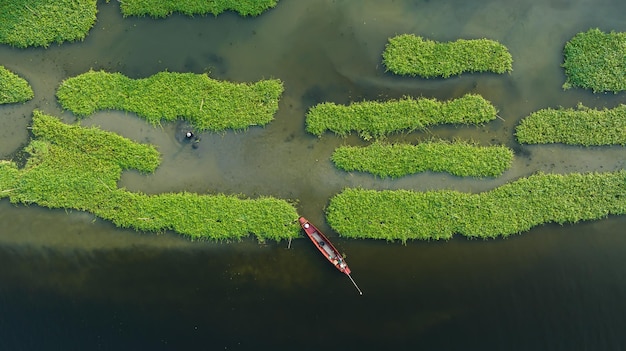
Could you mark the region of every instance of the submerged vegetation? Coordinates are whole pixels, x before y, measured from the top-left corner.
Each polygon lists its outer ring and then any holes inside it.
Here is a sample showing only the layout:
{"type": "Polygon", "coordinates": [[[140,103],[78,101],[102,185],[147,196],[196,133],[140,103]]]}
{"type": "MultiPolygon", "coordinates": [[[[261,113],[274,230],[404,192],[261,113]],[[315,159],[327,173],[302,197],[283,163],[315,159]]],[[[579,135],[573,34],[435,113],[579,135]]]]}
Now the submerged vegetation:
{"type": "Polygon", "coordinates": [[[567,79],[562,88],[568,89],[574,86],[592,90],[594,93],[610,91],[615,92],[626,90],[626,33],[613,32],[605,33],[596,28],[575,35],[564,47],[564,61],[563,65],[567,79]]]}
{"type": "Polygon", "coordinates": [[[153,172],[160,163],[160,155],[154,146],[139,144],[115,134],[97,129],[65,124],[53,117],[34,111],[32,130],[34,138],[26,149],[30,155],[24,168],[20,170],[14,162],[0,161],[0,198],[9,197],[12,203],[36,204],[44,207],[74,209],[90,212],[99,217],[111,221],[118,226],[142,231],[159,232],[169,230],[195,238],[205,238],[215,240],[237,240],[253,234],[260,240],[279,240],[298,236],[299,227],[295,222],[298,216],[294,207],[286,201],[268,197],[252,199],[223,195],[201,195],[187,192],[152,195],[129,191],[116,187],[123,169],[135,169],[141,172],[153,172]]]}
{"type": "Polygon", "coordinates": [[[13,73],[2,66],[0,66],[0,104],[15,103],[28,101],[34,97],[34,94],[32,89],[26,80],[13,73]]]}
{"type": "Polygon", "coordinates": [[[366,147],[343,146],[336,149],[332,156],[333,163],[340,169],[347,171],[357,171],[368,172],[378,176],[394,178],[425,171],[446,172],[458,176],[471,176],[475,177],[498,176],[511,166],[513,155],[512,150],[504,146],[480,146],[461,141],[453,142],[441,141],[426,142],[415,145],[407,144],[391,144],[383,142],[376,142],[366,147]]]}
{"type": "Polygon", "coordinates": [[[278,0],[189,0],[185,1],[163,0],[125,0],[120,2],[121,9],[124,16],[140,16],[149,15],[153,17],[160,18],[168,16],[175,12],[191,16],[196,15],[212,14],[216,16],[221,13],[228,10],[236,11],[241,15],[246,16],[250,15],[254,16],[258,15],[267,10],[276,6],[278,0]]]}
{"type": "Polygon", "coordinates": [[[455,233],[474,238],[492,238],[524,232],[535,226],[552,222],[562,224],[603,218],[612,214],[626,214],[626,170],[612,173],[592,173],[586,174],[574,173],[565,175],[549,174],[537,174],[509,183],[490,191],[477,194],[472,194],[449,190],[418,192],[406,190],[395,190],[381,191],[358,189],[347,189],[332,198],[327,209],[328,224],[341,235],[350,238],[371,238],[405,242],[411,239],[429,240],[438,239],[450,239],[455,233]]]}
{"type": "Polygon", "coordinates": [[[199,130],[222,131],[228,129],[242,129],[256,125],[263,126],[273,120],[283,88],[281,80],[265,80],[250,84],[214,80],[205,74],[161,72],[144,79],[131,79],[119,73],[110,73],[102,71],[91,71],[65,80],[57,90],[57,97],[62,107],[79,116],[85,116],[104,109],[117,109],[135,113],[157,126],[162,120],[171,121],[182,117],[199,130]]]}
{"type": "Polygon", "coordinates": [[[614,145],[626,145],[626,105],[622,104],[612,109],[605,109],[600,110],[588,108],[581,104],[575,109],[570,108],[546,109],[538,110],[522,120],[516,129],[516,135],[520,143],[532,144],[551,143],[558,143],[589,146],[614,145]]]}
{"type": "Polygon", "coordinates": [[[388,70],[396,74],[414,76],[419,76],[425,78],[441,77],[446,78],[468,72],[485,72],[504,73],[512,71],[512,57],[505,46],[495,41],[487,39],[479,39],[467,40],[461,39],[451,42],[437,42],[410,34],[404,34],[389,39],[383,54],[383,62],[388,70]]]}
{"type": "Polygon", "coordinates": [[[347,106],[326,102],[314,106],[307,112],[306,121],[306,128],[308,132],[320,136],[327,130],[344,137],[355,130],[363,139],[378,138],[395,132],[421,130],[431,125],[442,124],[480,124],[496,119],[497,109],[489,102],[479,95],[468,94],[460,98],[444,102],[426,98],[414,99],[407,97],[402,99],[383,102],[370,101],[356,102],[347,106]]]}
{"type": "Polygon", "coordinates": [[[83,40],[96,21],[97,8],[95,0],[26,0],[14,1],[0,0],[0,42],[22,48],[33,46],[41,46],[46,47],[55,42],[59,44],[68,41],[83,40]]]}

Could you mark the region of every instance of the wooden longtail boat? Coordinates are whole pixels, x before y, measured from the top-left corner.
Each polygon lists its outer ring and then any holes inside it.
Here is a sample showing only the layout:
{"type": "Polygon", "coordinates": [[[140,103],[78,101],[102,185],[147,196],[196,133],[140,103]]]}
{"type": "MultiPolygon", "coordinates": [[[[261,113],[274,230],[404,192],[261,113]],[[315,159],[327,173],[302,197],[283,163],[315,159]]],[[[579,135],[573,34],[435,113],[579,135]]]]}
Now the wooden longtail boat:
{"type": "Polygon", "coordinates": [[[299,223],[309,238],[326,259],[341,272],[347,275],[361,296],[363,294],[351,276],[351,271],[340,252],[336,249],[325,235],[304,217],[299,217],[299,223]]]}

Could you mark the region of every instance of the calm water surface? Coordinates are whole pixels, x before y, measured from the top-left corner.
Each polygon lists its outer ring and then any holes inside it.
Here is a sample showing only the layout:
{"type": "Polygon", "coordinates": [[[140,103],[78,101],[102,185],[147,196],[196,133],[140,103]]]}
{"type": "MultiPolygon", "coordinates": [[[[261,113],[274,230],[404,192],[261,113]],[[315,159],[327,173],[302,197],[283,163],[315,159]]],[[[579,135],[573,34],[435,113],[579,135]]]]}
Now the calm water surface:
{"type": "Polygon", "coordinates": [[[158,147],[164,162],[153,175],[125,172],[119,186],[148,193],[191,191],[202,193],[241,193],[252,197],[263,195],[299,200],[299,212],[318,224],[345,254],[364,295],[359,297],[349,281],[322,260],[308,241],[260,245],[252,239],[239,243],[191,242],[172,233],[152,234],[122,230],[87,213],[18,206],[0,200],[0,350],[179,349],[233,350],[346,348],[364,350],[398,349],[465,350],[620,350],[626,348],[626,249],[625,216],[566,226],[546,225],[507,240],[471,241],[459,237],[447,242],[411,242],[406,245],[341,239],[325,224],[323,211],[330,197],[347,187],[426,190],[446,188],[472,192],[484,191],[535,172],[610,171],[625,168],[624,147],[585,148],[557,146],[519,146],[512,135],[520,119],[541,107],[574,106],[580,101],[591,107],[610,107],[626,102],[623,94],[594,94],[580,90],[563,91],[562,46],[575,34],[593,27],[626,32],[626,3],[614,0],[476,1],[281,0],[276,8],[256,18],[243,19],[234,14],[192,18],[176,15],[163,20],[121,17],[117,2],[99,4],[98,21],[84,42],[26,50],[0,46],[0,64],[25,77],[34,88],[36,98],[24,105],[0,106],[0,157],[7,160],[29,140],[27,129],[34,108],[59,116],[70,124],[76,117],[61,110],[53,94],[62,80],[93,68],[120,72],[138,79],[160,71],[209,72],[213,78],[242,82],[279,77],[286,86],[275,120],[263,129],[202,135],[198,150],[179,142],[180,125],[173,123],[154,128],[132,114],[104,111],[82,121],[158,147]],[[481,127],[436,127],[426,132],[392,137],[411,142],[430,137],[473,139],[484,144],[505,144],[517,150],[513,168],[497,179],[465,179],[429,172],[392,181],[334,169],[329,159],[336,146],[363,144],[357,137],[339,138],[329,134],[318,138],[304,132],[306,110],[320,101],[344,102],[396,98],[406,95],[452,99],[471,92],[480,94],[495,104],[502,118],[481,127]],[[506,75],[472,74],[445,80],[426,80],[396,77],[386,73],[380,62],[386,39],[400,33],[413,33],[440,41],[486,37],[506,44],[514,58],[514,72],[506,75]]]}

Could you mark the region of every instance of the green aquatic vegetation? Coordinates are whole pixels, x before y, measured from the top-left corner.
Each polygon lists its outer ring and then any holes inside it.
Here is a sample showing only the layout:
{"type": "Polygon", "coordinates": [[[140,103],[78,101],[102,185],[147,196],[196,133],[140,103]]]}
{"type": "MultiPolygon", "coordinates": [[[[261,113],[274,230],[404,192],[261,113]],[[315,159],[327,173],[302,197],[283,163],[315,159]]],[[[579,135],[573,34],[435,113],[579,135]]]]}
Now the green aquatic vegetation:
{"type": "Polygon", "coordinates": [[[347,106],[328,102],[322,103],[312,107],[306,114],[306,131],[320,137],[327,130],[344,137],[355,130],[363,139],[378,138],[395,132],[420,130],[432,125],[443,124],[481,124],[495,119],[497,115],[497,109],[480,95],[468,94],[460,98],[443,102],[427,98],[414,99],[410,97],[382,102],[372,101],[354,102],[347,106]]]}
{"type": "Polygon", "coordinates": [[[399,75],[419,76],[425,78],[441,77],[446,78],[468,72],[492,72],[501,74],[512,71],[512,56],[504,45],[489,39],[458,40],[450,42],[437,42],[410,34],[405,34],[390,38],[383,53],[383,62],[387,70],[399,75]]]}
{"type": "Polygon", "coordinates": [[[588,146],[617,145],[626,145],[626,105],[622,104],[612,109],[603,108],[602,110],[592,109],[579,104],[577,109],[561,107],[557,109],[548,108],[537,111],[524,118],[516,128],[516,137],[520,143],[533,144],[558,143],[588,146]]]}
{"type": "Polygon", "coordinates": [[[0,65],[0,104],[15,103],[28,101],[34,97],[33,90],[26,80],[22,78],[0,65]]]}
{"type": "Polygon", "coordinates": [[[278,108],[278,102],[283,91],[283,86],[280,80],[265,80],[254,83],[233,83],[211,79],[207,74],[160,72],[147,78],[139,79],[131,79],[119,73],[110,73],[102,71],[91,71],[65,80],[57,90],[57,97],[63,108],[71,111],[78,116],[86,116],[104,109],[116,109],[135,113],[152,124],[157,125],[164,121],[172,121],[182,117],[198,130],[222,131],[228,129],[243,129],[257,125],[262,126],[272,121],[278,108]]]}
{"type": "Polygon", "coordinates": [[[423,142],[416,145],[406,144],[393,144],[382,142],[377,142],[365,147],[343,146],[336,149],[331,158],[333,162],[338,168],[349,172],[354,171],[368,172],[378,176],[394,178],[425,171],[446,172],[458,176],[487,177],[493,177],[501,175],[510,167],[513,159],[513,151],[505,146],[480,146],[461,141],[454,142],[442,141],[423,142]]]}
{"type": "Polygon", "coordinates": [[[620,91],[626,90],[626,32],[615,32],[605,33],[596,28],[577,34],[564,45],[564,61],[563,65],[567,79],[562,88],[567,89],[574,87],[580,87],[586,89],[591,89],[594,93],[611,91],[616,93],[620,91]]]}
{"type": "Polygon", "coordinates": [[[95,23],[97,11],[96,0],[0,0],[0,42],[22,48],[33,46],[41,46],[46,47],[55,42],[60,44],[67,41],[83,40],[95,23]]]}
{"type": "Polygon", "coordinates": [[[212,14],[216,16],[224,11],[231,10],[236,12],[243,16],[256,16],[271,8],[276,6],[278,0],[189,0],[185,1],[167,0],[125,0],[120,2],[121,10],[124,16],[143,16],[148,15],[157,18],[161,18],[166,17],[176,12],[191,16],[197,15],[212,14]]]}
{"type": "Polygon", "coordinates": [[[330,226],[341,235],[348,238],[366,238],[405,242],[412,239],[427,240],[449,239],[456,233],[472,238],[488,238],[503,237],[524,232],[544,223],[575,223],[580,221],[601,219],[611,215],[626,214],[626,170],[610,173],[537,174],[511,182],[487,192],[475,194],[446,190],[419,192],[407,190],[390,190],[382,191],[348,188],[331,198],[327,211],[327,220],[330,226]]]}
{"type": "Polygon", "coordinates": [[[147,195],[140,192],[132,192],[116,187],[123,170],[134,169],[144,173],[153,172],[159,165],[160,155],[154,146],[136,143],[113,133],[94,128],[84,128],[78,125],[68,125],[51,116],[34,111],[32,130],[34,138],[25,149],[30,155],[24,168],[20,169],[11,161],[0,161],[0,198],[8,196],[12,203],[35,204],[43,207],[73,209],[90,212],[121,227],[142,231],[159,232],[170,230],[197,239],[202,238],[214,240],[237,240],[253,234],[261,241],[292,238],[299,235],[299,226],[295,223],[298,216],[294,206],[286,201],[269,197],[252,199],[231,195],[202,195],[188,192],[147,195]]]}

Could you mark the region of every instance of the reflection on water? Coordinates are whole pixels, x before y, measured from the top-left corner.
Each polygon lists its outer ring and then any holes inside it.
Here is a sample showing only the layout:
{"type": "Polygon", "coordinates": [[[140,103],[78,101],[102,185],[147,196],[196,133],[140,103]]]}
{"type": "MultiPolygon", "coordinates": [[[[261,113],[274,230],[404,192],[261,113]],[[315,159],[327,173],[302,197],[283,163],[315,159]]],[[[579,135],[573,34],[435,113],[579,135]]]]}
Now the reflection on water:
{"type": "Polygon", "coordinates": [[[152,194],[187,190],[200,193],[239,193],[253,197],[263,195],[299,200],[298,209],[332,238],[346,257],[365,296],[358,297],[348,279],[326,264],[306,240],[261,246],[252,239],[237,244],[194,242],[171,233],[151,234],[119,229],[86,213],[11,205],[5,198],[0,206],[0,349],[50,349],[49,345],[84,345],[89,348],[178,349],[184,347],[234,349],[284,348],[313,349],[332,346],[366,349],[426,347],[432,349],[620,349],[626,342],[623,297],[626,291],[624,217],[568,226],[547,225],[512,239],[487,241],[411,242],[405,246],[381,242],[342,240],[324,224],[323,210],[329,198],[346,187],[425,190],[446,188],[472,192],[488,190],[519,177],[537,172],[609,171],[624,168],[623,147],[585,148],[562,146],[520,146],[514,141],[514,129],[521,118],[540,108],[584,104],[591,107],[609,107],[625,102],[624,94],[596,95],[580,90],[563,91],[562,46],[576,33],[593,27],[626,32],[622,14],[626,5],[614,0],[538,1],[303,1],[281,0],[276,8],[256,18],[241,18],[231,12],[217,17],[121,18],[117,2],[99,4],[98,22],[84,42],[26,51],[0,46],[0,64],[27,78],[35,90],[35,99],[24,105],[0,106],[0,158],[9,158],[29,139],[27,128],[33,109],[38,108],[71,124],[76,118],[60,109],[53,94],[62,80],[93,68],[121,72],[135,79],[161,71],[210,72],[212,78],[251,82],[266,78],[280,78],[286,86],[275,121],[263,128],[217,134],[203,133],[197,150],[179,140],[176,122],[154,128],[131,114],[106,110],[82,121],[158,147],[164,161],[153,175],[125,172],[119,186],[152,194]],[[452,99],[468,93],[480,93],[498,108],[500,119],[480,127],[436,127],[424,132],[391,136],[391,140],[413,142],[429,137],[473,139],[484,144],[505,144],[517,150],[513,167],[497,179],[466,179],[428,172],[393,180],[335,170],[329,159],[336,146],[364,144],[358,137],[312,136],[304,131],[305,111],[316,103],[398,98],[405,95],[452,99]],[[472,74],[445,80],[426,80],[392,76],[379,62],[388,37],[409,32],[440,41],[486,37],[505,43],[514,57],[512,74],[472,74]]]}

